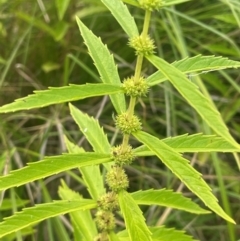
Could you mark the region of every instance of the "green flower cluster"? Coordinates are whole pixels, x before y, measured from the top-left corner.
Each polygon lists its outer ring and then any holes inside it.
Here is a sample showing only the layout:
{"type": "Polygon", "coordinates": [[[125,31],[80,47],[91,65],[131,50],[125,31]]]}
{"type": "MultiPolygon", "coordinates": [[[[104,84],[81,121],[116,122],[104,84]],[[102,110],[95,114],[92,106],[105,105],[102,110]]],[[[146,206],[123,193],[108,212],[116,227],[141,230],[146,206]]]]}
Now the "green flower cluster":
{"type": "Polygon", "coordinates": [[[145,79],[146,78],[141,77],[137,80],[134,79],[134,77],[129,78],[125,79],[122,86],[126,95],[133,97],[147,96],[145,95],[148,93],[149,88],[147,83],[145,79]]]}
{"type": "Polygon", "coordinates": [[[139,3],[141,7],[142,8],[146,10],[151,11],[158,10],[164,6],[164,1],[162,0],[139,0],[139,3]]]}
{"type": "Polygon", "coordinates": [[[127,164],[127,165],[133,163],[131,162],[135,159],[135,155],[133,153],[132,147],[129,145],[123,148],[123,146],[121,145],[112,148],[112,153],[113,159],[117,165],[121,166],[127,164]]]}
{"type": "Polygon", "coordinates": [[[149,36],[145,37],[141,36],[134,36],[136,37],[132,37],[129,42],[129,46],[135,49],[136,56],[137,55],[141,55],[146,56],[154,54],[154,49],[156,48],[154,44],[154,42],[149,36]]]}
{"type": "Polygon", "coordinates": [[[117,166],[113,166],[109,172],[107,173],[106,177],[106,181],[109,187],[112,191],[117,193],[122,190],[126,190],[127,189],[129,185],[129,181],[127,176],[123,168],[119,166],[115,165],[117,166]]]}
{"type": "Polygon", "coordinates": [[[141,130],[142,126],[141,122],[137,116],[136,115],[130,116],[126,113],[122,113],[116,117],[116,124],[117,128],[119,128],[124,134],[128,134],[128,135],[138,131],[141,130]]]}

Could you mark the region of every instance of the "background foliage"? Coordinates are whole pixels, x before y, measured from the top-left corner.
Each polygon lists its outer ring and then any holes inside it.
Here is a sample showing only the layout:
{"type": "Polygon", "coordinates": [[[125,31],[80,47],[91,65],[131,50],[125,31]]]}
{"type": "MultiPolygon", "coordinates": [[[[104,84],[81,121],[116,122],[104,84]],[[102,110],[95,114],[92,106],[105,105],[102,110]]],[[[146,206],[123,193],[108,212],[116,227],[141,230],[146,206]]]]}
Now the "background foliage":
{"type": "MultiPolygon", "coordinates": [[[[128,39],[117,23],[99,0],[71,0],[66,7],[66,12],[59,10],[58,1],[0,0],[0,106],[10,102],[15,99],[30,94],[34,90],[42,90],[49,86],[63,86],[69,84],[99,83],[99,77],[82,41],[75,20],[75,15],[79,16],[90,29],[105,42],[114,55],[122,78],[131,75],[134,67],[134,53],[126,44],[128,39]]],[[[240,60],[240,4],[236,1],[220,1],[202,0],[200,1],[191,1],[167,8],[154,16],[151,28],[151,33],[156,42],[157,50],[163,58],[170,62],[199,54],[224,56],[234,60],[240,60]]],[[[63,134],[89,151],[88,145],[69,114],[68,106],[64,104],[55,106],[7,115],[2,115],[0,121],[0,167],[3,174],[10,170],[22,167],[28,162],[39,160],[46,156],[59,154],[66,151],[63,134]]],[[[149,225],[158,223],[183,229],[199,240],[228,241],[231,229],[239,239],[240,207],[239,166],[231,154],[202,154],[186,156],[210,184],[225,210],[229,212],[238,225],[230,227],[221,219],[214,215],[195,216],[179,211],[172,212],[159,207],[143,208],[149,225]]],[[[145,130],[161,138],[188,133],[204,132],[206,134],[212,134],[199,117],[167,82],[153,88],[148,96],[137,106],[138,114],[143,118],[145,130]]],[[[211,97],[236,140],[240,143],[240,116],[239,109],[240,103],[239,70],[232,69],[224,71],[211,72],[188,76],[190,80],[201,85],[211,97]]],[[[70,171],[16,189],[12,189],[4,193],[6,199],[1,207],[0,218],[10,215],[20,208],[58,198],[57,188],[61,178],[74,190],[87,193],[76,170],[70,171]]],[[[185,189],[171,173],[151,157],[151,162],[146,158],[140,160],[127,170],[131,182],[130,191],[135,191],[140,189],[165,187],[183,191],[185,196],[191,196],[196,202],[200,201],[185,189]]],[[[112,144],[117,142],[112,117],[113,111],[108,98],[97,97],[81,101],[80,108],[99,119],[107,132],[112,144]]],[[[71,229],[66,218],[62,217],[42,222],[37,226],[38,232],[27,239],[31,240],[71,240],[67,232],[71,229]]],[[[129,7],[140,25],[143,20],[142,11],[129,7]]],[[[145,62],[145,72],[150,74],[156,71],[145,62]]]]}

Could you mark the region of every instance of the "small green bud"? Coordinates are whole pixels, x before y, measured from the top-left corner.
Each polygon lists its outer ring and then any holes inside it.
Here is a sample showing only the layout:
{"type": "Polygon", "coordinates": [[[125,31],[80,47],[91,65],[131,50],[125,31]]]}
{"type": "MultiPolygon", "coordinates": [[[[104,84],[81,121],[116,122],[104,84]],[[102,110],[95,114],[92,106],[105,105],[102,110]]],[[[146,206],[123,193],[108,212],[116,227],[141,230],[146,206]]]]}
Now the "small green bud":
{"type": "Polygon", "coordinates": [[[138,117],[134,115],[129,117],[127,113],[121,113],[123,114],[119,114],[116,118],[116,124],[117,128],[119,128],[122,132],[122,133],[126,134],[130,134],[138,131],[141,130],[141,125],[142,125],[138,117]]]}
{"type": "Polygon", "coordinates": [[[146,56],[154,54],[154,49],[156,48],[154,44],[154,42],[149,36],[145,37],[141,36],[134,36],[136,37],[132,37],[129,42],[129,46],[135,49],[136,56],[137,55],[141,55],[146,56]]]}
{"type": "Polygon", "coordinates": [[[113,230],[115,227],[115,219],[113,213],[108,211],[99,210],[96,214],[96,220],[95,218],[97,226],[99,229],[100,230],[106,231],[109,230],[113,230]]]}
{"type": "Polygon", "coordinates": [[[129,184],[128,178],[126,174],[125,173],[124,169],[121,168],[123,167],[117,166],[113,166],[111,170],[107,173],[106,177],[106,181],[111,190],[115,192],[118,192],[122,190],[126,190],[128,188],[129,184]]]}
{"type": "Polygon", "coordinates": [[[99,207],[101,210],[110,211],[114,211],[118,209],[119,207],[117,196],[118,195],[114,192],[110,192],[108,193],[107,193],[103,195],[99,198],[98,202],[97,202],[99,207]]]}
{"type": "Polygon", "coordinates": [[[139,0],[139,3],[141,7],[142,8],[146,10],[151,11],[158,10],[164,6],[164,1],[162,0],[139,0]]]}
{"type": "Polygon", "coordinates": [[[123,146],[121,145],[112,148],[112,155],[115,162],[117,164],[121,166],[125,164],[129,165],[129,163],[130,165],[135,158],[135,155],[133,153],[132,147],[129,145],[123,148],[123,146]]]}
{"type": "Polygon", "coordinates": [[[125,79],[122,86],[126,95],[133,97],[147,96],[145,95],[148,93],[148,89],[149,89],[148,85],[146,81],[143,77],[141,77],[137,80],[134,79],[134,77],[130,78],[125,79]]]}

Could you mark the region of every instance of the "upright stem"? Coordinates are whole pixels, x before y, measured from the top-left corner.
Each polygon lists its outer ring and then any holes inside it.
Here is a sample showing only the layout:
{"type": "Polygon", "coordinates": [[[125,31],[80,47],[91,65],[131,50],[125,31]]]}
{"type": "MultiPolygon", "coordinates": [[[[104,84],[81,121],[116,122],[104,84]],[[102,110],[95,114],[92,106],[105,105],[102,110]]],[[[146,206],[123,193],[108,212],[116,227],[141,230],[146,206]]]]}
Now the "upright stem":
{"type": "MultiPolygon", "coordinates": [[[[151,11],[146,10],[145,13],[143,28],[141,35],[144,39],[145,38],[147,37],[150,23],[151,15],[151,11]]],[[[141,77],[141,73],[143,60],[144,55],[138,55],[137,58],[135,70],[134,77],[134,81],[136,81],[141,77]]],[[[128,116],[131,117],[134,115],[134,111],[136,103],[136,98],[131,96],[127,112],[128,116]]],[[[122,148],[125,149],[125,148],[128,144],[129,140],[129,135],[125,134],[124,133],[122,144],[122,148]]]]}

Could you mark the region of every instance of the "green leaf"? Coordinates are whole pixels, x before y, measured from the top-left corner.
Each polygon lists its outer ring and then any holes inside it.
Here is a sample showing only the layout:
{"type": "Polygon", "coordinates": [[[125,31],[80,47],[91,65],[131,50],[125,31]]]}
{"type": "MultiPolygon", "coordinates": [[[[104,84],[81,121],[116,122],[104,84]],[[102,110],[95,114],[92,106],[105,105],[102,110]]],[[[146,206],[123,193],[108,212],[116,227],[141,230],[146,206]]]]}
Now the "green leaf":
{"type": "Polygon", "coordinates": [[[218,135],[223,137],[227,141],[237,148],[239,148],[239,144],[233,139],[228,130],[219,112],[215,109],[210,100],[205,97],[199,90],[197,86],[189,80],[188,80],[184,74],[173,66],[168,63],[164,60],[156,56],[152,55],[153,56],[147,56],[147,59],[161,71],[165,76],[174,86],[179,92],[188,102],[199,114],[202,118],[218,135]]]}
{"type": "MultiPolygon", "coordinates": [[[[184,231],[179,231],[172,228],[166,228],[163,226],[159,226],[161,227],[150,227],[149,229],[152,233],[152,240],[155,241],[197,241],[190,236],[186,235],[184,231]]],[[[120,241],[129,241],[128,233],[125,230],[118,233],[118,238],[119,236],[120,241]]]]}
{"type": "Polygon", "coordinates": [[[148,228],[145,222],[145,218],[144,218],[140,209],[130,194],[125,191],[123,191],[118,194],[120,208],[123,215],[127,230],[131,241],[143,240],[146,241],[151,241],[151,233],[148,228]]]}
{"type": "Polygon", "coordinates": [[[30,163],[25,167],[21,169],[15,170],[9,173],[8,175],[0,177],[0,191],[13,187],[19,186],[27,183],[59,173],[68,170],[75,168],[80,167],[95,165],[111,161],[111,154],[86,153],[82,153],[80,154],[64,154],[60,156],[47,157],[40,161],[32,163],[30,163]]]}
{"type": "MultiPolygon", "coordinates": [[[[81,173],[85,184],[87,188],[89,193],[94,200],[96,200],[102,195],[106,192],[104,187],[103,178],[101,174],[99,165],[94,165],[92,166],[80,167],[79,169],[81,173]]],[[[69,153],[73,153],[78,154],[86,152],[83,149],[72,143],[65,137],[65,142],[67,146],[69,153]]]]}
{"type": "MultiPolygon", "coordinates": [[[[197,56],[189,58],[181,59],[183,60],[173,62],[172,65],[182,72],[186,74],[190,73],[201,72],[198,74],[201,74],[206,73],[210,71],[215,71],[223,69],[232,68],[239,68],[240,66],[240,62],[234,61],[227,58],[211,56],[207,56],[197,55],[197,56]]],[[[164,81],[167,79],[165,75],[160,71],[157,71],[152,75],[147,78],[148,84],[151,86],[155,85],[164,81]]]]}
{"type": "Polygon", "coordinates": [[[14,102],[0,107],[0,113],[4,113],[17,111],[22,110],[27,110],[35,108],[39,108],[51,105],[56,104],[78,100],[91,97],[99,96],[122,92],[121,87],[115,85],[107,84],[88,84],[84,85],[73,85],[62,87],[51,87],[47,90],[39,91],[34,91],[35,94],[22,98],[18,99],[14,102]]]}
{"type": "Polygon", "coordinates": [[[69,5],[70,1],[71,0],[55,0],[56,8],[57,8],[58,16],[59,20],[62,20],[65,13],[69,5]]]}
{"type": "MultiPolygon", "coordinates": [[[[231,145],[231,144],[221,137],[220,137],[213,135],[204,135],[201,133],[197,133],[199,134],[190,135],[186,134],[174,137],[170,137],[165,139],[162,139],[163,142],[172,148],[177,152],[183,153],[188,152],[188,153],[203,152],[240,152],[240,148],[237,149],[237,148],[231,145]]],[[[155,154],[151,151],[145,146],[141,146],[139,147],[134,149],[134,154],[138,156],[150,156],[155,154]]]]}
{"type": "MultiPolygon", "coordinates": [[[[8,198],[4,198],[1,203],[0,210],[1,212],[7,210],[12,210],[13,206],[13,204],[12,200],[8,198]]],[[[27,205],[28,203],[29,205],[30,200],[17,199],[15,202],[16,202],[15,204],[16,208],[23,207],[27,205]]]]}
{"type": "Polygon", "coordinates": [[[110,153],[111,147],[110,143],[109,143],[106,135],[103,130],[100,126],[98,121],[92,117],[88,116],[72,105],[70,104],[69,106],[71,115],[79,127],[81,131],[84,135],[93,148],[94,151],[100,153],[110,153]]]}
{"type": "Polygon", "coordinates": [[[154,227],[150,228],[151,233],[152,231],[153,236],[153,240],[156,241],[197,241],[190,236],[185,234],[185,231],[182,231],[176,230],[173,228],[166,228],[163,226],[159,226],[161,227],[154,227]]]}
{"type": "MultiPolygon", "coordinates": [[[[171,6],[172,5],[181,3],[189,1],[192,1],[190,0],[165,0],[163,3],[163,7],[167,6],[171,6]]],[[[140,7],[140,5],[138,1],[139,0],[123,0],[123,2],[124,2],[137,7],[140,7]]]]}
{"type": "Polygon", "coordinates": [[[101,0],[105,6],[109,9],[112,14],[121,26],[125,32],[130,38],[139,35],[138,29],[133,17],[131,15],[127,7],[123,4],[122,0],[101,0]]]}
{"type": "MultiPolygon", "coordinates": [[[[82,239],[80,240],[93,240],[96,235],[97,235],[97,231],[95,223],[92,218],[91,214],[89,210],[83,210],[85,211],[79,210],[81,211],[76,211],[69,214],[71,218],[71,223],[74,224],[74,231],[80,235],[82,239]]],[[[62,180],[61,181],[61,185],[59,188],[58,192],[61,199],[66,200],[78,200],[80,201],[84,199],[78,194],[80,193],[75,192],[68,187],[66,183],[62,180]]]]}
{"type": "Polygon", "coordinates": [[[222,209],[219,205],[216,198],[212,193],[210,188],[202,178],[200,173],[198,172],[190,165],[188,160],[184,158],[172,148],[165,144],[164,142],[153,136],[144,132],[138,132],[134,134],[137,139],[148,147],[178,178],[195,194],[204,202],[207,207],[208,207],[217,214],[226,220],[230,222],[235,223],[233,219],[228,216],[222,209]]]}
{"type": "Polygon", "coordinates": [[[16,232],[24,228],[37,223],[46,219],[67,213],[79,210],[86,210],[96,208],[97,206],[96,202],[92,200],[82,199],[84,200],[70,201],[72,200],[64,201],[56,201],[52,203],[43,204],[37,205],[34,207],[23,209],[23,211],[16,213],[12,216],[7,218],[2,222],[0,224],[0,238],[6,235],[11,233],[16,232]]]}
{"type": "MultiPolygon", "coordinates": [[[[117,68],[114,62],[113,55],[110,54],[109,51],[106,46],[102,43],[101,39],[94,35],[91,30],[90,30],[82,23],[80,19],[76,18],[79,28],[86,45],[87,45],[90,54],[94,62],[104,84],[114,84],[120,87],[121,83],[117,68]]],[[[111,100],[116,110],[119,114],[126,111],[126,107],[125,98],[123,93],[119,93],[114,95],[110,95],[111,100]]]]}
{"type": "Polygon", "coordinates": [[[182,210],[193,213],[200,214],[205,214],[210,213],[209,211],[205,210],[200,207],[190,199],[185,197],[180,193],[173,192],[172,190],[167,190],[163,189],[159,190],[152,190],[140,191],[132,193],[130,194],[138,205],[156,205],[168,207],[182,210]]]}

